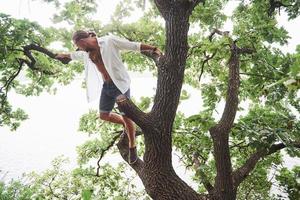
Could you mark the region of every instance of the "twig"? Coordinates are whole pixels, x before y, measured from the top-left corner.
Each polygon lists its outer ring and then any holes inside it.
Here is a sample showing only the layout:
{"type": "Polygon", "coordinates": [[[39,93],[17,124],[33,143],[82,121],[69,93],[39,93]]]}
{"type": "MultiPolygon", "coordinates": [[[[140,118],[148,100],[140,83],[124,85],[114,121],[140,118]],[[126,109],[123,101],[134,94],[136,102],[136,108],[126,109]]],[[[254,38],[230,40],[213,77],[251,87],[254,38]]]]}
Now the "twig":
{"type": "Polygon", "coordinates": [[[279,80],[279,79],[272,77],[259,74],[249,73],[240,72],[240,75],[253,76],[261,77],[274,80],[279,80]]]}
{"type": "Polygon", "coordinates": [[[96,176],[100,177],[99,176],[100,168],[100,162],[105,154],[115,143],[118,138],[119,138],[123,131],[117,131],[119,132],[115,132],[117,133],[112,139],[112,140],[106,148],[101,150],[100,156],[97,162],[97,171],[96,176]]]}
{"type": "Polygon", "coordinates": [[[204,72],[204,67],[207,62],[208,65],[208,61],[212,59],[213,59],[217,52],[217,49],[213,54],[209,56],[210,55],[206,55],[206,50],[204,53],[205,59],[202,64],[201,67],[201,71],[199,77],[199,83],[201,80],[201,78],[204,72]]]}

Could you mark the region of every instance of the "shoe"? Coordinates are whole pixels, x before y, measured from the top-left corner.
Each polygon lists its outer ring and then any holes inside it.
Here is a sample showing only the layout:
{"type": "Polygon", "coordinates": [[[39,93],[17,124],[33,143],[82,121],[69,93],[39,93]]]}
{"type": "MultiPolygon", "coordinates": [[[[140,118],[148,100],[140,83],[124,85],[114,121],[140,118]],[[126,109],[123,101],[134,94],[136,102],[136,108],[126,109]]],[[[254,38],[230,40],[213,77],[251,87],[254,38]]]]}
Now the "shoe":
{"type": "Polygon", "coordinates": [[[136,147],[132,147],[134,148],[129,148],[129,151],[128,162],[131,166],[133,164],[137,161],[138,157],[137,155],[137,151],[136,147]]]}

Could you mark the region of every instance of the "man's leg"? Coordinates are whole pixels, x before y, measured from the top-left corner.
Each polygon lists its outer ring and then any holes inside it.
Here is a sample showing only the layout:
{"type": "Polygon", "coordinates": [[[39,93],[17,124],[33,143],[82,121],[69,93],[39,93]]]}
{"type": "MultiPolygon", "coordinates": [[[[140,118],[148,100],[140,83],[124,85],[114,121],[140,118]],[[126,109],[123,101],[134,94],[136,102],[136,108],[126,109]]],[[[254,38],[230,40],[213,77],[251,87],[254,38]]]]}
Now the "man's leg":
{"type": "MultiPolygon", "coordinates": [[[[135,144],[135,126],[133,121],[126,117],[118,114],[114,113],[111,112],[113,108],[116,101],[117,95],[118,97],[121,93],[122,94],[116,86],[112,83],[105,83],[103,86],[100,99],[100,119],[111,122],[123,125],[129,140],[129,161],[128,159],[129,164],[134,164],[137,160],[137,154],[135,144]]],[[[124,94],[126,94],[129,99],[130,97],[130,90],[129,90],[124,94]]]]}
{"type": "Polygon", "coordinates": [[[120,124],[124,126],[127,135],[129,140],[129,148],[131,148],[135,147],[135,134],[136,130],[134,122],[130,119],[128,117],[122,116],[118,114],[110,112],[101,112],[100,115],[100,119],[114,123],[120,124]]]}
{"type": "Polygon", "coordinates": [[[103,121],[108,121],[114,123],[120,124],[124,126],[125,128],[125,123],[121,115],[115,113],[109,112],[100,112],[100,119],[105,120],[103,121]]]}
{"type": "Polygon", "coordinates": [[[117,115],[119,114],[113,113],[101,112],[100,114],[100,118],[103,120],[108,121],[114,123],[121,124],[123,125],[128,138],[129,144],[129,153],[128,160],[129,164],[134,164],[137,160],[137,152],[135,142],[135,136],[136,130],[134,122],[129,118],[125,116],[117,115]]]}
{"type": "Polygon", "coordinates": [[[125,116],[122,116],[125,123],[126,132],[129,140],[129,148],[134,148],[136,146],[135,143],[135,136],[136,130],[134,122],[129,118],[125,116]]]}
{"type": "Polygon", "coordinates": [[[136,130],[134,122],[129,118],[125,116],[123,116],[124,121],[126,126],[126,130],[129,141],[129,150],[128,161],[130,165],[134,164],[137,160],[138,158],[137,153],[137,149],[135,143],[135,136],[136,130]]]}

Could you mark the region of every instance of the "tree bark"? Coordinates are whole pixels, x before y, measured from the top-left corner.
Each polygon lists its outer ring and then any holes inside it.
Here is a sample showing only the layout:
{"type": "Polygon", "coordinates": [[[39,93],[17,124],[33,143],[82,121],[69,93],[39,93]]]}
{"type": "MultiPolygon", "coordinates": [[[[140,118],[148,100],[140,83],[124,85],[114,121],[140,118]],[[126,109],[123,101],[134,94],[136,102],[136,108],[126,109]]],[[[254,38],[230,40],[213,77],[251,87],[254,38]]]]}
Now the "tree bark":
{"type": "MultiPolygon", "coordinates": [[[[165,19],[166,31],[166,50],[165,55],[161,57],[157,63],[158,71],[157,90],[154,100],[154,104],[150,113],[143,113],[135,106],[129,100],[125,100],[121,98],[117,102],[119,107],[125,114],[136,122],[142,129],[145,139],[145,153],[143,159],[131,166],[138,174],[142,181],[148,194],[154,199],[173,200],[179,200],[208,199],[209,196],[199,194],[195,191],[182,180],[178,176],[172,166],[172,128],[178,105],[182,86],[187,55],[188,47],[188,43],[189,17],[197,1],[159,1],[154,1],[165,19]]],[[[126,161],[127,155],[127,137],[120,139],[118,147],[122,156],[126,161]]]]}
{"type": "Polygon", "coordinates": [[[217,175],[215,179],[215,196],[219,199],[230,200],[234,200],[236,197],[236,191],[233,185],[232,174],[232,167],[229,146],[229,133],[234,121],[236,113],[238,106],[238,90],[240,82],[239,75],[239,50],[235,43],[231,43],[231,56],[229,62],[229,77],[227,93],[227,97],[224,110],[221,118],[218,124],[217,124],[209,130],[213,140],[215,162],[216,162],[217,175]]]}
{"type": "MultiPolygon", "coordinates": [[[[268,148],[263,148],[259,150],[258,150],[250,156],[244,165],[237,169],[233,172],[233,179],[235,188],[237,188],[242,181],[248,176],[251,171],[253,171],[257,163],[263,158],[267,156],[277,152],[287,147],[286,144],[280,143],[276,144],[274,144],[268,148]]],[[[300,148],[300,142],[298,141],[296,141],[290,144],[296,148],[300,148]]]]}

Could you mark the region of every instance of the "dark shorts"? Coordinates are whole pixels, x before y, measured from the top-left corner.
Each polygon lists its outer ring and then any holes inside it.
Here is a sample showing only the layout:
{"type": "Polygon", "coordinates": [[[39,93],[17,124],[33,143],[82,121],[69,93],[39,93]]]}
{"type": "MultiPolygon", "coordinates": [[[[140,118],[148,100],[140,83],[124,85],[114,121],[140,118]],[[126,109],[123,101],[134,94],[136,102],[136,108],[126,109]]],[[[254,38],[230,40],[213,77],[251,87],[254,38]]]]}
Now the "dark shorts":
{"type": "MultiPolygon", "coordinates": [[[[111,112],[114,107],[116,100],[117,96],[121,95],[122,94],[120,90],[116,87],[114,83],[112,81],[110,82],[105,82],[103,83],[103,87],[101,92],[100,101],[100,105],[99,107],[100,113],[107,113],[111,112]]],[[[128,89],[124,95],[126,95],[130,100],[130,89],[128,89]]]]}

